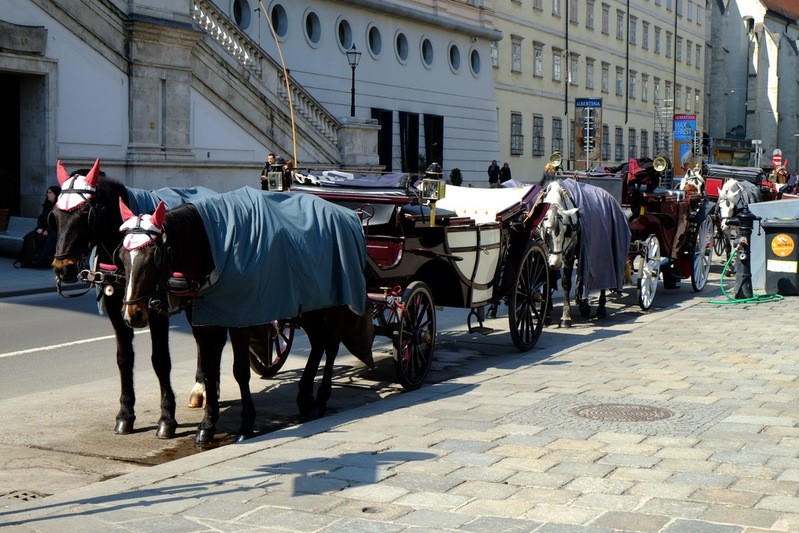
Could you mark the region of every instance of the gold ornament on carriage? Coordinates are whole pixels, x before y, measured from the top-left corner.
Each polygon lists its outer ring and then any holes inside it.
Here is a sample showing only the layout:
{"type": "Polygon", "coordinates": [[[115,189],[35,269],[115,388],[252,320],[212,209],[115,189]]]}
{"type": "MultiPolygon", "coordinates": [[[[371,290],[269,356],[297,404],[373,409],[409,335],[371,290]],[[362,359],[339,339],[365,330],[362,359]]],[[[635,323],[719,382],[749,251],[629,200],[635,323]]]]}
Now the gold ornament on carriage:
{"type": "Polygon", "coordinates": [[[653,160],[653,168],[658,172],[663,172],[668,169],[669,165],[668,159],[664,156],[660,155],[653,160]]]}

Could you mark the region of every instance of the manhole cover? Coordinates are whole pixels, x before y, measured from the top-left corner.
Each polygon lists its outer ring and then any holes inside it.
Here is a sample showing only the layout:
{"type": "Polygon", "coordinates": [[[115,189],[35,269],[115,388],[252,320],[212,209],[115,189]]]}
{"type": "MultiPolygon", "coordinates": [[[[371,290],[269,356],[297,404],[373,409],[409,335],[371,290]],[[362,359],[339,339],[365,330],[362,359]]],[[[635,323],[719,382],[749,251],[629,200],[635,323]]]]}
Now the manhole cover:
{"type": "Polygon", "coordinates": [[[674,413],[666,409],[646,405],[626,404],[597,404],[595,405],[580,406],[570,410],[573,414],[588,419],[602,421],[635,422],[661,420],[671,417],[674,413]]]}
{"type": "Polygon", "coordinates": [[[24,501],[29,501],[35,499],[46,497],[48,495],[39,493],[32,491],[19,490],[3,494],[0,494],[0,498],[1,497],[12,499],[16,499],[24,501]]]}

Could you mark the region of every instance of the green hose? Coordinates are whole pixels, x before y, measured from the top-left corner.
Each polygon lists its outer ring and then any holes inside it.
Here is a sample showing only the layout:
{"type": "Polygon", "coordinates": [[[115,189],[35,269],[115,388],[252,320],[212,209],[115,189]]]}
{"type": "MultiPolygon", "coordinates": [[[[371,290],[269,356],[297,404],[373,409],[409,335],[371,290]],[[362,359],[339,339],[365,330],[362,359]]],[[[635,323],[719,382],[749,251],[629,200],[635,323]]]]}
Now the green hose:
{"type": "Polygon", "coordinates": [[[709,304],[725,305],[747,303],[752,304],[756,304],[780,301],[784,299],[783,295],[775,294],[766,294],[754,295],[750,298],[737,299],[730,296],[725,289],[724,284],[725,275],[728,269],[738,252],[738,248],[735,248],[723,268],[720,280],[720,286],[723,294],[728,298],[726,301],[708,300],[709,304]]]}

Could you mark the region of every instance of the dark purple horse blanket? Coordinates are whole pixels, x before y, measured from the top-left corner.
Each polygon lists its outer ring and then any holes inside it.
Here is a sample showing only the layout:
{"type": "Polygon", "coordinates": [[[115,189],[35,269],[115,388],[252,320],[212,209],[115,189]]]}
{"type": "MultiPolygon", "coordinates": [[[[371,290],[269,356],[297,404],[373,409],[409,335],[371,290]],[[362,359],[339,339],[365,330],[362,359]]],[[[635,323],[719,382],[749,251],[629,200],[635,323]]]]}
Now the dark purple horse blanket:
{"type": "Polygon", "coordinates": [[[624,283],[624,273],[631,240],[631,234],[626,217],[618,201],[603,189],[568,178],[561,182],[578,208],[580,230],[582,235],[580,252],[578,260],[578,273],[584,282],[581,298],[587,299],[590,291],[609,289],[621,290],[624,283]]]}

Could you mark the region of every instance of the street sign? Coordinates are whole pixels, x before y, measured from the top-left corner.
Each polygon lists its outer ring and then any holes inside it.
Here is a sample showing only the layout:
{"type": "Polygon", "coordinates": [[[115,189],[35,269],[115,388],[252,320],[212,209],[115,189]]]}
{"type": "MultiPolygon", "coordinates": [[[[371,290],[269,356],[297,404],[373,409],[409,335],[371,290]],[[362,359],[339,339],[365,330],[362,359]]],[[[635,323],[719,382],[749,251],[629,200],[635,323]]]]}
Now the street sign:
{"type": "Polygon", "coordinates": [[[773,166],[777,167],[782,165],[782,153],[780,149],[775,149],[773,152],[772,162],[773,166]]]}

